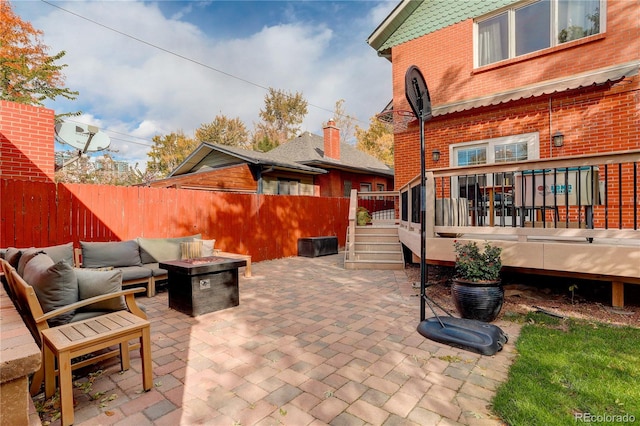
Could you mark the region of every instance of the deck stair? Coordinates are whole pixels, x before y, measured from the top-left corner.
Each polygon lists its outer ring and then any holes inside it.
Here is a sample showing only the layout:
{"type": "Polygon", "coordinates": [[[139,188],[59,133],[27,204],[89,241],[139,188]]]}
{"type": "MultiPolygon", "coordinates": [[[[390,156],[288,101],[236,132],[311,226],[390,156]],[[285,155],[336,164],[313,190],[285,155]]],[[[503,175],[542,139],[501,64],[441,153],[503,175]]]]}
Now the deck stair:
{"type": "Polygon", "coordinates": [[[370,225],[368,226],[355,226],[355,232],[353,238],[347,231],[347,240],[345,254],[345,269],[368,269],[391,270],[400,270],[404,268],[404,262],[402,246],[399,240],[397,225],[370,225]],[[353,256],[350,256],[349,247],[352,242],[354,246],[353,256]]]}

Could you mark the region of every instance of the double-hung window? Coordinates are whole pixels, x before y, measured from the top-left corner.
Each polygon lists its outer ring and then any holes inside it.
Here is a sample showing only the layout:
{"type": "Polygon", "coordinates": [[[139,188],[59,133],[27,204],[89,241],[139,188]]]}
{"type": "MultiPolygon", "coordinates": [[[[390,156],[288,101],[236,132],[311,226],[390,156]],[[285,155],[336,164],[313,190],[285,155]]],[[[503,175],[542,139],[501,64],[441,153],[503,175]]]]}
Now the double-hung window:
{"type": "Polygon", "coordinates": [[[479,67],[552,47],[571,41],[603,32],[605,19],[604,7],[607,0],[539,0],[521,2],[475,20],[476,59],[474,64],[479,67]]]}
{"type": "MultiPolygon", "coordinates": [[[[452,161],[452,166],[469,166],[530,160],[539,158],[539,133],[529,133],[463,143],[450,146],[450,157],[452,161]]],[[[496,173],[498,174],[464,176],[458,177],[458,182],[453,185],[458,188],[458,196],[462,197],[473,198],[473,188],[497,185],[510,185],[513,180],[513,173],[496,173]]]]}

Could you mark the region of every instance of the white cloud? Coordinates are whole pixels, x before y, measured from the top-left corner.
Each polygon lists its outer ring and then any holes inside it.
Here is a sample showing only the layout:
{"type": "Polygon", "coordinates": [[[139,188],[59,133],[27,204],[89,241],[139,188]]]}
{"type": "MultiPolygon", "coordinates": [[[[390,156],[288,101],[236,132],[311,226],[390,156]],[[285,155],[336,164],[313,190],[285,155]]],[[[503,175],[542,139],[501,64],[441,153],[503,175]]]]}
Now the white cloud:
{"type": "MultiPolygon", "coordinates": [[[[86,114],[78,119],[118,133],[112,138],[112,148],[119,151],[115,156],[144,164],[151,137],[182,129],[187,135],[219,114],[241,118],[250,130],[259,119],[259,111],[264,105],[265,90],[241,80],[246,80],[261,86],[302,93],[311,105],[303,127],[307,130],[320,133],[321,123],[330,118],[336,100],[345,99],[346,110],[361,121],[358,125],[366,127],[370,116],[378,112],[391,98],[391,66],[364,42],[367,37],[396,4],[392,1],[373,8],[369,14],[358,18],[353,38],[336,40],[336,32],[325,23],[299,22],[262,27],[249,37],[216,39],[211,36],[216,30],[208,29],[207,34],[194,25],[180,20],[188,14],[191,5],[170,17],[163,16],[157,4],[133,2],[72,2],[56,4],[119,31],[115,32],[43,3],[31,6],[35,19],[31,20],[35,27],[44,30],[44,42],[51,47],[51,52],[67,51],[61,62],[69,65],[64,71],[68,88],[81,92],[76,103],[60,100],[48,105],[60,113],[81,109],[86,114]],[[159,47],[155,48],[130,37],[140,39],[159,47]],[[134,142],[124,142],[130,134],[142,139],[129,138],[134,142]],[[168,51],[193,60],[179,58],[168,51]]],[[[288,19],[295,18],[293,10],[288,19]]]]}

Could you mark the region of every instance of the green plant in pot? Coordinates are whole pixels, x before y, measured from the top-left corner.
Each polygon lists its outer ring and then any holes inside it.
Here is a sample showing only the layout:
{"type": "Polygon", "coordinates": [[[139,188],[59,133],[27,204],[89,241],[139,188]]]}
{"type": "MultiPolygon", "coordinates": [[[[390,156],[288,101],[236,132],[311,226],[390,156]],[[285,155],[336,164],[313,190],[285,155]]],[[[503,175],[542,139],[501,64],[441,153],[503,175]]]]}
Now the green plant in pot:
{"type": "Polygon", "coordinates": [[[356,217],[357,225],[362,226],[364,226],[370,223],[371,223],[372,218],[368,210],[364,207],[361,206],[357,208],[356,213],[356,217]]]}
{"type": "Polygon", "coordinates": [[[475,241],[464,242],[454,241],[454,249],[456,254],[455,269],[455,275],[451,289],[452,295],[456,308],[462,317],[488,322],[493,321],[500,313],[504,300],[504,290],[501,283],[500,274],[502,265],[501,258],[502,249],[485,242],[482,251],[475,241]]]}

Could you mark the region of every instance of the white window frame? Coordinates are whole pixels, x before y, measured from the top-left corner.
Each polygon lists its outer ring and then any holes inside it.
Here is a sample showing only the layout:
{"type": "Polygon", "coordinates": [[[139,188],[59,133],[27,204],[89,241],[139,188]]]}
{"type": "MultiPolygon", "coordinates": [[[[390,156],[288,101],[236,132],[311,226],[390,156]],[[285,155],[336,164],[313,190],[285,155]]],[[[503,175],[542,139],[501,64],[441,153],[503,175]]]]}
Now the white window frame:
{"type": "MultiPolygon", "coordinates": [[[[473,28],[474,68],[478,68],[492,65],[504,61],[517,58],[515,37],[516,33],[515,22],[515,11],[521,8],[542,0],[526,0],[494,11],[475,19],[473,28]],[[486,64],[480,65],[479,36],[479,24],[487,20],[495,17],[505,12],[508,13],[508,57],[504,59],[486,64]]],[[[550,14],[550,46],[540,50],[538,52],[558,46],[570,43],[571,42],[559,43],[557,39],[558,31],[558,0],[549,0],[551,9],[550,14]]],[[[600,20],[600,29],[599,33],[581,38],[575,40],[579,40],[601,34],[606,33],[606,0],[599,0],[600,20]]],[[[529,52],[519,56],[525,56],[535,52],[529,52]]]]}
{"type": "MultiPolygon", "coordinates": [[[[512,135],[501,137],[453,144],[449,146],[449,151],[450,167],[457,167],[457,150],[467,148],[485,146],[487,155],[485,164],[496,164],[495,157],[495,146],[526,142],[527,144],[527,160],[536,160],[540,159],[540,143],[539,132],[531,132],[522,134],[512,135]]],[[[458,191],[458,177],[452,179],[452,196],[456,197],[459,196],[458,191]]],[[[493,174],[486,175],[487,185],[493,186],[493,174]]]]}

